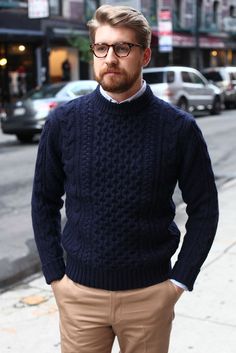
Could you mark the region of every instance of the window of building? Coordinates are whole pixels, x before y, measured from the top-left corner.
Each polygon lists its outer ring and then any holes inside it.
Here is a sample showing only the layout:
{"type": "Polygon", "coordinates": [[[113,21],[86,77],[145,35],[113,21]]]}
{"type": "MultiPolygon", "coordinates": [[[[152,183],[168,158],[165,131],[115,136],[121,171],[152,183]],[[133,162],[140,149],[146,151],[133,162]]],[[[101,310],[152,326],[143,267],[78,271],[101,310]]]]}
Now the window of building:
{"type": "Polygon", "coordinates": [[[82,1],[71,1],[69,2],[70,8],[70,18],[75,19],[76,19],[81,22],[83,22],[84,16],[84,5],[82,1]]]}
{"type": "MultiPolygon", "coordinates": [[[[192,30],[194,25],[194,21],[196,17],[195,14],[195,4],[193,1],[187,0],[185,2],[185,10],[181,12],[184,13],[184,19],[181,20],[184,20],[184,28],[192,30]]],[[[180,3],[182,2],[181,0],[180,3]]]]}
{"type": "Polygon", "coordinates": [[[198,0],[197,6],[198,6],[197,12],[198,10],[199,14],[199,18],[198,16],[199,23],[198,24],[200,29],[202,27],[203,23],[203,2],[202,0],[198,0]]]}
{"type": "Polygon", "coordinates": [[[230,17],[236,17],[236,10],[235,6],[231,5],[229,9],[229,13],[230,17]]]}
{"type": "Polygon", "coordinates": [[[171,8],[172,4],[172,1],[170,0],[162,0],[162,8],[171,8]]]}
{"type": "Polygon", "coordinates": [[[50,14],[51,15],[56,16],[60,16],[61,14],[61,0],[49,0],[50,14]]]}
{"type": "Polygon", "coordinates": [[[177,27],[177,29],[181,27],[181,0],[175,0],[174,3],[174,14],[173,18],[174,16],[175,27],[177,27]]]}
{"type": "Polygon", "coordinates": [[[2,0],[4,1],[0,1],[0,7],[3,8],[27,8],[27,5],[28,1],[26,0],[8,0],[10,1],[2,0]]]}
{"type": "Polygon", "coordinates": [[[219,6],[219,1],[214,1],[213,4],[213,23],[217,25],[218,24],[218,20],[219,6]]]}
{"type": "Polygon", "coordinates": [[[86,21],[91,19],[94,13],[99,6],[99,0],[85,0],[84,6],[85,10],[85,19],[86,21]]]}

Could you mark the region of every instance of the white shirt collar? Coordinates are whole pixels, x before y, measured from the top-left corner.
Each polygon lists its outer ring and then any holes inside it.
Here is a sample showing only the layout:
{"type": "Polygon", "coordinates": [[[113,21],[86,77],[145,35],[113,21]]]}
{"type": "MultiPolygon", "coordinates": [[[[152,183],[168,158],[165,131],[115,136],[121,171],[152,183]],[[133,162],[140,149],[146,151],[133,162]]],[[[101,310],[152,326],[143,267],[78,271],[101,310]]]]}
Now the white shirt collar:
{"type": "Polygon", "coordinates": [[[142,95],[145,92],[146,88],[147,85],[145,80],[142,80],[142,85],[140,89],[140,90],[130,97],[121,102],[118,102],[108,95],[106,91],[100,86],[100,92],[104,98],[105,98],[110,101],[110,102],[119,104],[127,102],[129,102],[136,99],[142,95]]]}

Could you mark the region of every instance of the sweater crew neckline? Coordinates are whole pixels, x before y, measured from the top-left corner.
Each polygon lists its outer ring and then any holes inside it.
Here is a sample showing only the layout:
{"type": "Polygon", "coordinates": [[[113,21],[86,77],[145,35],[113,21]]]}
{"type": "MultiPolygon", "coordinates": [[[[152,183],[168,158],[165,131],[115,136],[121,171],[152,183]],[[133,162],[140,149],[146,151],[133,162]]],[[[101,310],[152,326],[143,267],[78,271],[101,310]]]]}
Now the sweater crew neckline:
{"type": "Polygon", "coordinates": [[[104,98],[100,92],[100,87],[99,84],[93,93],[92,92],[94,102],[97,109],[111,114],[126,114],[124,115],[134,114],[139,112],[145,109],[146,106],[149,105],[153,98],[153,94],[149,86],[147,84],[147,87],[144,93],[139,97],[129,102],[124,102],[120,104],[115,103],[108,101],[105,97],[104,98]]]}

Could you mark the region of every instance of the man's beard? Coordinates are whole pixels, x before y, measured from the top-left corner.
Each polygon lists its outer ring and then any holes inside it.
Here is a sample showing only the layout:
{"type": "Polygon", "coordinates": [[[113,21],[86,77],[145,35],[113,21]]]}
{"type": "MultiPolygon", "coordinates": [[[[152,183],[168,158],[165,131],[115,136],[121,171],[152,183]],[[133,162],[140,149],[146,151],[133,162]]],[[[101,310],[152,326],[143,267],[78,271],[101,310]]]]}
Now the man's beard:
{"type": "Polygon", "coordinates": [[[140,76],[140,70],[137,70],[131,74],[130,74],[125,71],[116,69],[116,67],[112,67],[102,71],[101,71],[97,76],[95,72],[95,78],[105,91],[113,93],[123,93],[129,90],[136,82],[139,78],[140,76]],[[107,77],[109,76],[105,73],[113,70],[116,71],[116,70],[120,73],[112,77],[107,77]]]}

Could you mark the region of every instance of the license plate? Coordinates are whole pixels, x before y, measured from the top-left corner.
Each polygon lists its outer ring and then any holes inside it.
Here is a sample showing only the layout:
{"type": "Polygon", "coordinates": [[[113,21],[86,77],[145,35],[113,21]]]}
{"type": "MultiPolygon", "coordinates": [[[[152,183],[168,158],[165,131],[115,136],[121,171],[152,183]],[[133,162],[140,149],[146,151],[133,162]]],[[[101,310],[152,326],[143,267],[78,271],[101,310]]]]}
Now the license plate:
{"type": "Polygon", "coordinates": [[[15,108],[14,111],[13,115],[15,116],[19,116],[24,115],[26,110],[24,109],[26,108],[21,108],[23,107],[19,108],[15,108]]]}

